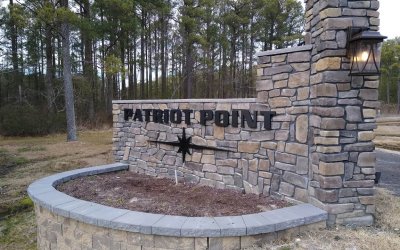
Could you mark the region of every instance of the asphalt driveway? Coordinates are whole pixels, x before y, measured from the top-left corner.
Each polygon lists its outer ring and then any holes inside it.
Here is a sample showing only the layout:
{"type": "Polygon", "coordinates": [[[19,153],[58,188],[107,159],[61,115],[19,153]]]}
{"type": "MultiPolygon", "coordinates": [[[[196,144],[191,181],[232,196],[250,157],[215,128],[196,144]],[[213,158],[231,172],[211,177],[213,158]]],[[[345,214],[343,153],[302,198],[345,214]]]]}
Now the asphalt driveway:
{"type": "Polygon", "coordinates": [[[376,149],[377,157],[377,161],[376,170],[381,172],[380,182],[378,185],[379,187],[383,187],[395,193],[395,195],[400,196],[400,152],[386,150],[380,149],[376,149]]]}

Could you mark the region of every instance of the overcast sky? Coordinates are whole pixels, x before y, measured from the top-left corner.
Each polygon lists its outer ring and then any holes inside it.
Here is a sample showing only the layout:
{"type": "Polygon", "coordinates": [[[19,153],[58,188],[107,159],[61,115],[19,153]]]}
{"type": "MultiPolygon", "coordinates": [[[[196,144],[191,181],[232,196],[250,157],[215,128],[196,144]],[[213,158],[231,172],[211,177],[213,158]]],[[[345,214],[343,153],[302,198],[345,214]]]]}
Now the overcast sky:
{"type": "Polygon", "coordinates": [[[397,37],[400,37],[400,1],[398,0],[380,0],[380,10],[379,8],[380,16],[380,31],[382,35],[386,35],[390,39],[397,37]]]}

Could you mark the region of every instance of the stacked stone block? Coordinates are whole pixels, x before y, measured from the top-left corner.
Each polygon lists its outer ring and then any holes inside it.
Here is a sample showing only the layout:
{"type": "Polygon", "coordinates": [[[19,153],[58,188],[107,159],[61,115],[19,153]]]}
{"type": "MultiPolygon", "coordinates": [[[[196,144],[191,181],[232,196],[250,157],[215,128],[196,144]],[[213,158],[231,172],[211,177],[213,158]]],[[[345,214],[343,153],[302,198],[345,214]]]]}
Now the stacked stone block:
{"type": "Polygon", "coordinates": [[[312,132],[311,151],[312,164],[310,175],[310,201],[329,212],[329,223],[359,224],[368,225],[373,223],[374,203],[375,156],[373,143],[375,123],[375,108],[379,107],[378,96],[378,77],[349,76],[350,62],[346,55],[346,29],[351,26],[363,27],[378,30],[379,22],[378,1],[332,0],[306,0],[306,22],[307,42],[313,46],[311,61],[310,92],[311,107],[310,114],[310,128],[312,132]]]}

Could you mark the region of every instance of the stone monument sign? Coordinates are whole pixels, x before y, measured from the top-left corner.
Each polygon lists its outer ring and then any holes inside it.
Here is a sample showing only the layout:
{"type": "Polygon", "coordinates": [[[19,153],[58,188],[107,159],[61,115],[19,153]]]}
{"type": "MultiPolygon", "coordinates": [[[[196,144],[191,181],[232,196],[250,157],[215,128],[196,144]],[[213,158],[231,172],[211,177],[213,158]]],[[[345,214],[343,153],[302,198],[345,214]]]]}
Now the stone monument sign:
{"type": "Polygon", "coordinates": [[[359,27],[373,31],[379,29],[379,1],[333,0],[306,0],[305,46],[301,46],[257,53],[257,97],[252,99],[137,100],[113,102],[114,127],[113,150],[116,160],[128,163],[132,171],[163,177],[172,177],[176,169],[179,178],[188,182],[220,188],[227,188],[283,197],[292,201],[311,203],[329,212],[328,223],[368,225],[373,223],[375,208],[374,202],[375,156],[373,145],[376,109],[379,105],[378,98],[379,76],[353,76],[349,74],[351,62],[347,55],[347,31],[349,27],[359,27]],[[179,153],[176,145],[157,142],[175,142],[182,137],[183,129],[193,145],[204,147],[190,148],[183,165],[183,154],[179,153]]]}

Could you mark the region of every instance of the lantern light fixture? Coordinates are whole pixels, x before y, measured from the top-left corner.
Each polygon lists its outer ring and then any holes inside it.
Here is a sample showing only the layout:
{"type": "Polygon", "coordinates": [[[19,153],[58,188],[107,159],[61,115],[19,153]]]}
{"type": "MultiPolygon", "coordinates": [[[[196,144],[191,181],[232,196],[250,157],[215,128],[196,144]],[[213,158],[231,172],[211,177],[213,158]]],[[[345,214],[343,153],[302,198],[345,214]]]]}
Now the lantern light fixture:
{"type": "Polygon", "coordinates": [[[349,27],[347,34],[347,57],[351,60],[351,64],[350,71],[349,75],[358,76],[375,76],[380,75],[380,70],[381,44],[387,37],[382,35],[377,31],[373,31],[366,28],[356,27],[349,27]]]}

